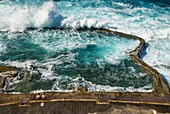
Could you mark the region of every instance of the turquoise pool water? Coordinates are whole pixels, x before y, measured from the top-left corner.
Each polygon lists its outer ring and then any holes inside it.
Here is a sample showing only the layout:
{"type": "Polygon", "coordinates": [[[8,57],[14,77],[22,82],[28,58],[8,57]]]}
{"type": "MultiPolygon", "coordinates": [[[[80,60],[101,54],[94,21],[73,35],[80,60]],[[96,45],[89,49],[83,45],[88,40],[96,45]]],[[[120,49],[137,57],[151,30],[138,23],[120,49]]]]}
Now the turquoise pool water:
{"type": "Polygon", "coordinates": [[[132,61],[129,56],[129,52],[135,49],[139,45],[139,41],[137,41],[121,37],[111,34],[92,31],[86,30],[88,31],[62,30],[54,30],[48,29],[43,31],[31,30],[27,31],[27,33],[11,33],[10,35],[5,32],[0,34],[3,37],[0,42],[2,42],[1,46],[5,48],[1,52],[0,59],[1,57],[1,64],[13,66],[19,68],[19,74],[16,78],[10,79],[10,78],[6,81],[6,85],[4,89],[8,92],[30,92],[38,90],[55,91],[70,91],[74,88],[80,86],[85,86],[88,91],[147,91],[152,89],[152,78],[146,74],[144,72],[137,64],[132,61]]]}

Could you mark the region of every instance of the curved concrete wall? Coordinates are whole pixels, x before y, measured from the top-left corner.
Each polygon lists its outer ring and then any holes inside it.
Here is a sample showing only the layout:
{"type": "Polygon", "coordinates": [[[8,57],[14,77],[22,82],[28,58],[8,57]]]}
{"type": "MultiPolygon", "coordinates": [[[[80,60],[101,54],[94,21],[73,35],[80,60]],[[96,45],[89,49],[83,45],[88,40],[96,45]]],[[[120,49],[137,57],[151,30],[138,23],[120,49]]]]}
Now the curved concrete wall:
{"type": "Polygon", "coordinates": [[[97,29],[93,28],[93,30],[96,30],[102,32],[112,33],[118,35],[122,37],[128,38],[140,41],[140,43],[134,50],[130,52],[130,56],[132,60],[138,63],[138,65],[139,65],[144,69],[146,73],[149,73],[152,77],[154,81],[154,89],[152,93],[159,95],[158,94],[164,95],[163,94],[169,93],[169,91],[168,86],[164,83],[160,74],[157,70],[150,66],[146,63],[140,59],[142,52],[145,46],[145,42],[144,39],[141,38],[136,36],[120,32],[108,30],[109,29],[97,29]]]}

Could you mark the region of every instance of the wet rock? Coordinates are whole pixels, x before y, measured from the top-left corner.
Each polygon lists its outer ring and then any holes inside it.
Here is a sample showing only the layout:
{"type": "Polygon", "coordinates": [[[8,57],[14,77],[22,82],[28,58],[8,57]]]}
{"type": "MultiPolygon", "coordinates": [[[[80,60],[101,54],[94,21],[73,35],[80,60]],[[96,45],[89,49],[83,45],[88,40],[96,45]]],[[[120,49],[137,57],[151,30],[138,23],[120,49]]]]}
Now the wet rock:
{"type": "Polygon", "coordinates": [[[0,93],[4,92],[3,91],[4,81],[6,77],[12,77],[17,75],[17,70],[11,67],[7,66],[0,66],[0,93]]]}
{"type": "Polygon", "coordinates": [[[0,66],[0,77],[2,77],[2,78],[15,76],[17,73],[16,69],[12,68],[13,67],[4,66],[0,66]]]}

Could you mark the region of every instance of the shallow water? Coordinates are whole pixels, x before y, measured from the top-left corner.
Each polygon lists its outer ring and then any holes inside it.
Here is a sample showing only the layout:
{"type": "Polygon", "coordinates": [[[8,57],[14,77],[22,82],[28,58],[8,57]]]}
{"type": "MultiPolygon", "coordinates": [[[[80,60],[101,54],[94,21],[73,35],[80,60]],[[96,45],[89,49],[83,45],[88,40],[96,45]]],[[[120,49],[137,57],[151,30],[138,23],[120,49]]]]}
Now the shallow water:
{"type": "MultiPolygon", "coordinates": [[[[57,43],[54,41],[50,41],[49,40],[50,44],[46,43],[39,47],[40,43],[45,42],[45,37],[41,36],[39,32],[33,31],[29,32],[29,34],[35,34],[40,35],[41,38],[31,38],[31,39],[36,45],[29,41],[30,35],[24,33],[20,34],[15,34],[11,33],[11,31],[24,31],[28,28],[34,28],[41,29],[45,27],[54,28],[85,28],[83,27],[92,28],[90,27],[106,28],[123,32],[139,36],[143,38],[148,42],[148,46],[144,55],[143,60],[155,68],[163,75],[164,75],[168,82],[170,82],[170,68],[169,47],[170,33],[169,35],[170,27],[170,4],[168,0],[160,0],[156,1],[152,0],[142,0],[138,1],[134,0],[129,1],[125,0],[90,0],[92,1],[76,0],[54,1],[46,2],[48,1],[30,0],[26,1],[22,0],[17,0],[15,1],[0,1],[0,31],[9,31],[9,32],[2,32],[0,38],[0,52],[1,60],[6,63],[10,62],[18,67],[18,66],[22,66],[25,64],[33,64],[35,58],[40,58],[40,63],[44,58],[48,58],[50,54],[54,51],[52,43],[57,43]],[[9,50],[11,44],[16,44],[15,43],[16,40],[18,42],[17,46],[21,48],[33,47],[35,48],[31,50],[27,49],[23,51],[16,49],[20,54],[15,58],[15,53],[10,52],[7,51],[8,54],[4,55],[4,50],[9,50]],[[25,52],[31,52],[31,51],[35,53],[25,61],[23,59],[31,54],[25,54],[25,52]],[[8,40],[4,41],[5,34],[8,36],[8,40]],[[10,58],[10,60],[6,61],[5,58],[10,58]],[[18,62],[17,58],[21,58],[18,62]],[[22,46],[21,43],[26,44],[22,46]],[[44,49],[47,50],[49,51],[44,51],[44,49]],[[12,42],[10,44],[7,43],[12,42]],[[8,46],[5,45],[8,44],[8,46]]],[[[55,37],[55,32],[51,32],[51,38],[54,34],[55,37]]],[[[106,61],[117,62],[110,59],[110,58],[106,61]]],[[[45,73],[50,74],[50,72],[43,71],[45,73]]],[[[63,46],[68,45],[66,42],[63,46]]]]}

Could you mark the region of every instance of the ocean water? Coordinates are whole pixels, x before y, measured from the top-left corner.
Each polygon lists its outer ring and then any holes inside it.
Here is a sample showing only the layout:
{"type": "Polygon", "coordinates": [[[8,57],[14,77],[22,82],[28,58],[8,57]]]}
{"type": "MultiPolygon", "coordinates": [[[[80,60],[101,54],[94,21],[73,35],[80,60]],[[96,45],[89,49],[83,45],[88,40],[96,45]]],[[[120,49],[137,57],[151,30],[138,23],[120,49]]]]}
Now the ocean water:
{"type": "MultiPolygon", "coordinates": [[[[147,44],[144,52],[143,53],[142,59],[147,63],[158,70],[170,85],[170,56],[169,52],[170,30],[170,2],[167,0],[138,0],[140,1],[132,0],[67,0],[45,1],[39,0],[16,0],[12,1],[8,0],[0,1],[0,60],[1,64],[4,64],[18,67],[21,71],[21,75],[15,79],[9,79],[8,81],[14,80],[15,83],[9,83],[6,87],[8,91],[12,91],[12,90],[25,92],[43,89],[46,90],[53,90],[62,91],[69,90],[73,85],[84,84],[88,87],[89,91],[102,91],[106,90],[111,91],[148,91],[144,88],[152,87],[150,83],[148,83],[149,78],[144,80],[144,85],[136,84],[124,81],[124,82],[111,85],[110,79],[114,77],[107,75],[109,76],[103,76],[108,79],[108,83],[104,82],[98,83],[96,81],[98,77],[95,76],[91,81],[89,77],[78,75],[79,69],[77,68],[74,73],[70,68],[76,68],[77,62],[75,59],[80,60],[82,64],[81,68],[86,68],[82,65],[91,65],[89,69],[96,68],[101,69],[108,65],[116,65],[118,69],[123,66],[125,66],[123,72],[124,72],[129,68],[134,72],[129,75],[140,74],[138,78],[147,76],[140,71],[139,73],[138,68],[135,69],[128,57],[127,52],[135,47],[128,48],[133,44],[134,46],[138,45],[138,42],[123,40],[120,42],[110,41],[111,36],[95,33],[89,33],[90,40],[81,38],[87,33],[76,33],[75,30],[63,32],[55,29],[64,29],[89,28],[93,27],[98,28],[105,28],[135,35],[144,38],[147,44]],[[60,70],[60,64],[64,64],[61,69],[65,66],[67,70],[71,72],[69,75],[76,73],[77,77],[67,75],[69,74],[64,74],[64,70],[60,70]],[[69,62],[74,63],[75,67],[62,63],[60,59],[66,60],[69,62]],[[100,41],[96,40],[99,36],[108,37],[100,41]],[[30,78],[30,74],[33,78],[33,82],[31,78],[24,82],[25,77],[30,78]],[[94,53],[88,53],[88,50],[94,50],[94,53]],[[66,34],[62,38],[57,35],[66,34]],[[77,58],[76,53],[79,53],[81,56],[77,58]],[[41,86],[42,87],[37,87],[36,83],[41,86]],[[101,48],[101,44],[105,45],[101,48]],[[112,44],[116,44],[116,46],[112,46],[112,44]],[[60,76],[56,76],[56,74],[60,74],[60,76]],[[70,84],[75,81],[77,83],[70,84]],[[71,39],[66,39],[71,36],[71,39]],[[117,44],[120,49],[117,49],[117,44]],[[92,59],[94,55],[95,59],[92,59]],[[97,67],[93,66],[93,65],[97,65],[97,67]],[[18,84],[19,86],[14,86],[18,84]],[[27,90],[23,89],[28,88],[27,90]]],[[[116,77],[117,80],[121,80],[121,77],[116,77]]]]}

